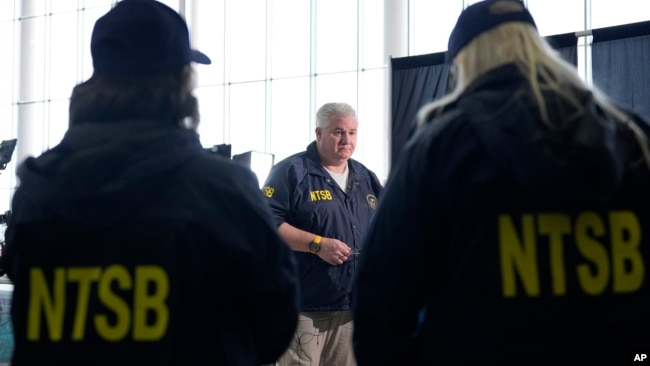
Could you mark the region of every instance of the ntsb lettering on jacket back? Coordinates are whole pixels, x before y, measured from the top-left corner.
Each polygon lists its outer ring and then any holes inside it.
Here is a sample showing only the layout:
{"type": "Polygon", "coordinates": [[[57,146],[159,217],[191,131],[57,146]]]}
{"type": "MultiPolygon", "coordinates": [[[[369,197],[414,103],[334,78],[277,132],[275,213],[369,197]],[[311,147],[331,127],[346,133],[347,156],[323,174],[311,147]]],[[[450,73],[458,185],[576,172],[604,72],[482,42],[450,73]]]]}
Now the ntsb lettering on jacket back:
{"type": "Polygon", "coordinates": [[[549,269],[551,280],[547,295],[556,296],[570,296],[568,281],[576,281],[580,293],[590,296],[629,294],[642,290],[646,276],[646,268],[642,240],[642,228],[641,221],[633,211],[613,211],[602,214],[591,211],[585,211],[572,216],[564,213],[544,213],[515,215],[501,214],[498,219],[500,258],[502,281],[502,294],[503,298],[528,297],[539,297],[544,295],[541,283],[544,279],[541,274],[544,266],[549,269]],[[569,261],[566,252],[572,249],[581,260],[569,261]],[[544,262],[541,253],[547,251],[544,262]],[[542,241],[549,245],[541,245],[542,241]]]}

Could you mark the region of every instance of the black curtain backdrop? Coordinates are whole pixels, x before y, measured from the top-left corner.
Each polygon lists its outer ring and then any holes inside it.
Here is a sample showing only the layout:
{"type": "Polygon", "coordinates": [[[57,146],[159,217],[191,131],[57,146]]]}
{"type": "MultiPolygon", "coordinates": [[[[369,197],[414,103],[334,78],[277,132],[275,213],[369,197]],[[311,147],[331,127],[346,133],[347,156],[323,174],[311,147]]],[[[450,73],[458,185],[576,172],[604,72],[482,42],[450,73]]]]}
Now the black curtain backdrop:
{"type": "Polygon", "coordinates": [[[620,105],[631,109],[650,121],[650,66],[650,21],[592,30],[593,39],[592,48],[592,75],[594,85],[620,105]]]}
{"type": "Polygon", "coordinates": [[[544,37],[547,41],[555,50],[559,52],[563,59],[575,66],[577,66],[577,39],[575,33],[566,33],[550,36],[544,37]]]}
{"type": "MultiPolygon", "coordinates": [[[[441,98],[448,93],[448,86],[450,65],[446,61],[446,52],[429,54],[391,59],[392,78],[391,101],[391,166],[396,163],[400,152],[407,140],[414,126],[416,114],[421,107],[427,103],[441,98]]],[[[577,38],[573,32],[546,37],[547,41],[561,54],[564,59],[573,64],[577,65],[577,38]]]]}
{"type": "Polygon", "coordinates": [[[416,112],[425,104],[443,97],[447,92],[450,65],[446,61],[446,52],[391,59],[392,79],[392,92],[391,97],[392,101],[391,146],[391,167],[395,163],[399,152],[407,140],[415,121],[416,112]]]}

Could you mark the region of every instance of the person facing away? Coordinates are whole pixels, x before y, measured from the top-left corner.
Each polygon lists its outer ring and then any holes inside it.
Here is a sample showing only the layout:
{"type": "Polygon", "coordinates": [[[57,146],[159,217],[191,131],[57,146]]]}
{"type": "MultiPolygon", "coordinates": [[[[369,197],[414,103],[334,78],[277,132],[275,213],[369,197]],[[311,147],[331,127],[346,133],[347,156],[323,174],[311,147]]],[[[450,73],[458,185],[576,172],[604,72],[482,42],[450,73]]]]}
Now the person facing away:
{"type": "Polygon", "coordinates": [[[636,354],[650,350],[650,290],[648,265],[650,257],[650,158],[648,142],[649,125],[631,112],[613,105],[598,91],[585,85],[573,66],[563,61],[538,33],[532,15],[516,0],[486,0],[470,6],[461,13],[449,39],[448,55],[454,66],[458,82],[448,97],[424,106],[418,114],[420,128],[404,147],[400,160],[391,170],[382,200],[366,238],[360,268],[353,290],[354,346],[359,365],[423,364],[548,365],[565,363],[618,365],[632,362],[636,354]]]}
{"type": "Polygon", "coordinates": [[[358,253],[362,248],[362,239],[377,207],[377,200],[383,188],[375,174],[359,162],[351,158],[356,146],[358,123],[355,110],[347,103],[325,103],[316,113],[317,126],[315,130],[316,140],[309,144],[306,151],[295,154],[277,163],[271,170],[262,190],[269,199],[275,224],[280,234],[293,250],[298,263],[301,300],[298,327],[287,351],[279,361],[279,365],[355,365],[352,347],[352,320],[350,310],[350,290],[358,265],[358,253]]]}
{"type": "Polygon", "coordinates": [[[299,304],[295,259],[272,225],[270,212],[251,171],[203,150],[196,131],[198,116],[197,100],[193,95],[192,62],[210,64],[209,57],[190,48],[187,25],[178,13],[154,0],[122,0],[95,23],[91,43],[94,73],[88,80],[75,87],[71,96],[69,129],[59,144],[37,158],[28,158],[17,171],[21,182],[13,198],[11,219],[6,234],[7,245],[1,264],[14,284],[12,311],[15,348],[11,365],[196,365],[205,363],[223,365],[256,365],[275,361],[287,347],[297,324],[299,304]]]}

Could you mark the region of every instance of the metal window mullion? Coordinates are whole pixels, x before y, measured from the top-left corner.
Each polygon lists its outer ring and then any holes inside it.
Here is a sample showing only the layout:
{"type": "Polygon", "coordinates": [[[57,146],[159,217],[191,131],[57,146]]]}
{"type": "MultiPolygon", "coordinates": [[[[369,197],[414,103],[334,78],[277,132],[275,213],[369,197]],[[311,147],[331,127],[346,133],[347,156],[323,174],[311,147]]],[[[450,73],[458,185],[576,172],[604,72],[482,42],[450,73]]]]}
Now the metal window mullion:
{"type": "MultiPolygon", "coordinates": [[[[317,108],[316,103],[316,82],[317,74],[316,70],[317,44],[316,40],[317,32],[317,0],[311,0],[310,5],[310,68],[309,72],[310,78],[310,116],[315,116],[317,108]]],[[[312,139],[312,134],[317,124],[314,117],[309,120],[312,121],[311,127],[308,132],[308,141],[312,139]]]]}
{"type": "Polygon", "coordinates": [[[231,143],[230,132],[230,126],[231,122],[230,113],[230,102],[231,84],[230,79],[231,51],[231,38],[232,34],[231,23],[231,17],[229,13],[231,9],[231,1],[238,1],[236,0],[224,0],[224,49],[223,62],[224,60],[223,79],[224,83],[223,88],[223,133],[224,143],[229,144],[231,143]]]}
{"type": "MultiPolygon", "coordinates": [[[[52,57],[51,58],[52,50],[52,12],[47,12],[42,16],[44,17],[43,36],[43,44],[44,50],[43,55],[44,59],[43,66],[43,98],[42,135],[41,135],[43,149],[49,149],[49,136],[51,132],[49,115],[51,96],[51,83],[52,57]]],[[[50,4],[52,0],[47,2],[50,4]]]]}
{"type": "Polygon", "coordinates": [[[272,97],[273,99],[272,90],[272,55],[273,23],[271,5],[272,0],[266,0],[266,33],[265,73],[265,147],[264,152],[269,153],[273,152],[272,139],[272,97]]]}

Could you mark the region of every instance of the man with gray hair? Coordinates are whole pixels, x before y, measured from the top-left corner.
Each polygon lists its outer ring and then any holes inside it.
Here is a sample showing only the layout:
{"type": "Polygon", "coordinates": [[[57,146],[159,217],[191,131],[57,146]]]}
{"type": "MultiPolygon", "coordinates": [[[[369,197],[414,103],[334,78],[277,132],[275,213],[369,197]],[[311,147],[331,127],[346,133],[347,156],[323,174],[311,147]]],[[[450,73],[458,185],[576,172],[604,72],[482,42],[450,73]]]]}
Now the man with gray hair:
{"type": "Polygon", "coordinates": [[[274,220],[280,235],[293,250],[298,261],[301,296],[300,316],[297,330],[287,352],[279,360],[280,365],[356,365],[352,349],[352,335],[353,327],[350,309],[350,292],[357,269],[359,255],[364,235],[374,214],[382,187],[376,175],[362,164],[351,158],[356,146],[358,123],[355,110],[347,103],[326,103],[317,111],[316,139],[303,151],[281,161],[273,167],[263,189],[270,202],[274,220]]]}

